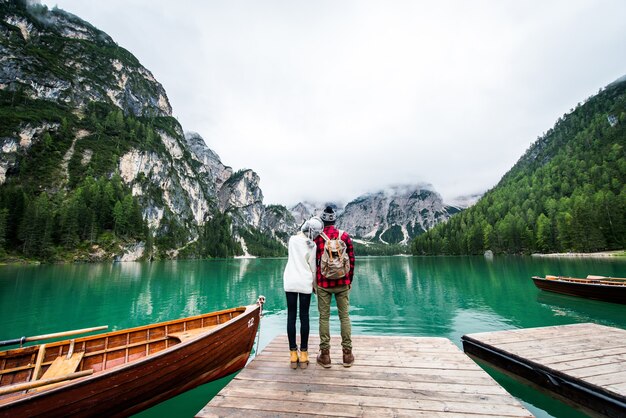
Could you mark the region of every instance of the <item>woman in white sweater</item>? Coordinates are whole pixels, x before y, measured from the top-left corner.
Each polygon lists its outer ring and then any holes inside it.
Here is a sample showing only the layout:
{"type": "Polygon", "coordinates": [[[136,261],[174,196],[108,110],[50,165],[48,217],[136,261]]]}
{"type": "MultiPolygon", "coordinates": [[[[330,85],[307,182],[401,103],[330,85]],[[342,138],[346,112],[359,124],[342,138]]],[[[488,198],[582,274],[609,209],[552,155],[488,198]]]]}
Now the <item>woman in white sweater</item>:
{"type": "Polygon", "coordinates": [[[291,368],[296,369],[299,363],[301,368],[306,368],[309,363],[308,355],[309,319],[309,309],[316,276],[316,245],[313,240],[319,235],[323,228],[323,223],[319,217],[313,217],[303,223],[298,233],[289,239],[287,264],[283,276],[287,302],[287,331],[289,343],[291,368]],[[299,310],[300,324],[300,349],[299,354],[296,339],[296,317],[298,301],[300,306],[299,310]]]}

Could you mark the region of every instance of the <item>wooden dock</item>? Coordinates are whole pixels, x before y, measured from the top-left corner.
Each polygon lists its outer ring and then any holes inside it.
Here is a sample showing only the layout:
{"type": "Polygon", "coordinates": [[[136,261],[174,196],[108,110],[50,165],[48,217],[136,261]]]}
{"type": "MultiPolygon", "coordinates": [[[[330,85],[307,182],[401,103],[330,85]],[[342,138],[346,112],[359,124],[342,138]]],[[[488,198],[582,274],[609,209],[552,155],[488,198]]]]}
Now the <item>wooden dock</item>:
{"type": "Polygon", "coordinates": [[[464,350],[468,353],[551,391],[558,396],[597,413],[613,417],[626,417],[626,330],[593,324],[579,324],[483,333],[462,336],[464,350]]]}
{"type": "MultiPolygon", "coordinates": [[[[317,365],[315,359],[319,341],[318,336],[311,336],[309,344],[312,361],[307,369],[291,369],[289,365],[287,336],[283,335],[277,337],[199,412],[197,417],[222,417],[235,416],[258,417],[300,416],[387,417],[419,416],[438,417],[532,417],[529,412],[448,339],[440,338],[353,336],[355,363],[348,369],[341,365],[341,346],[331,347],[332,368],[326,369],[317,365]]],[[[334,335],[332,342],[339,345],[340,337],[334,335]]]]}

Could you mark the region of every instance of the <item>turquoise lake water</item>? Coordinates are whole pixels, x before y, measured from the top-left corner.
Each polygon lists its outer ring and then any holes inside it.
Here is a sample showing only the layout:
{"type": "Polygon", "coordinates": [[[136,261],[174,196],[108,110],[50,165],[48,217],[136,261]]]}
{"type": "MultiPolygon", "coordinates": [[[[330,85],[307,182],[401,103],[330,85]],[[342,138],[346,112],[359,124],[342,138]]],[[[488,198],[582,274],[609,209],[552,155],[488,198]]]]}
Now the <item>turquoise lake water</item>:
{"type": "MultiPolygon", "coordinates": [[[[532,283],[531,276],[551,274],[584,277],[589,274],[626,277],[626,259],[555,259],[507,256],[489,260],[479,257],[375,257],[357,258],[354,286],[351,295],[352,334],[374,335],[436,336],[448,338],[461,348],[461,336],[469,333],[587,322],[591,322],[626,329],[626,306],[541,292],[532,283]]],[[[287,259],[233,259],[227,260],[36,266],[0,266],[0,340],[108,324],[110,331],[253,303],[261,294],[267,297],[257,350],[261,350],[277,335],[286,333],[286,306],[281,276],[287,259]]],[[[574,409],[487,367],[491,375],[538,417],[569,417],[584,416],[574,409]]],[[[233,376],[195,389],[141,413],[143,417],[193,417],[233,376]]],[[[314,297],[311,310],[311,333],[317,333],[317,311],[314,297]]],[[[331,322],[331,333],[339,335],[339,327],[335,309],[331,322]]],[[[354,350],[358,368],[358,345],[354,350]]]]}

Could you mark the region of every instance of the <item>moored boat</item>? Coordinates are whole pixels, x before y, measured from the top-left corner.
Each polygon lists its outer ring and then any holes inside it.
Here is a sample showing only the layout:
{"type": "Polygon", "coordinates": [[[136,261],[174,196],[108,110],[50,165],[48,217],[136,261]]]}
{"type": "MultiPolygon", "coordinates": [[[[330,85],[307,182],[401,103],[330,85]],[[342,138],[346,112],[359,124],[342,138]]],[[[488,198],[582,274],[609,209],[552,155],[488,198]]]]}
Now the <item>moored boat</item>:
{"type": "Polygon", "coordinates": [[[50,343],[18,348],[0,352],[0,416],[23,417],[48,416],[128,416],[195,387],[238,371],[244,367],[252,350],[259,323],[263,297],[256,304],[139,327],[50,343]]]}
{"type": "Polygon", "coordinates": [[[622,304],[626,304],[626,279],[590,275],[586,278],[575,278],[548,275],[544,278],[536,276],[532,277],[534,284],[541,290],[598,300],[622,304]]]}

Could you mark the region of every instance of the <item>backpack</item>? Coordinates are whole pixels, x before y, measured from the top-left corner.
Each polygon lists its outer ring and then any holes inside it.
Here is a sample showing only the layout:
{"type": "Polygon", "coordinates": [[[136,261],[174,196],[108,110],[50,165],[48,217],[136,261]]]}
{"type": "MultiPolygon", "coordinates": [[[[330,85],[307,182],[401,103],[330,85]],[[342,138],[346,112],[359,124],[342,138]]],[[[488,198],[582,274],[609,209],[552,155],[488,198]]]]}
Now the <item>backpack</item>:
{"type": "Polygon", "coordinates": [[[335,239],[331,239],[323,232],[319,235],[324,239],[325,244],[320,263],[321,274],[328,279],[333,280],[344,278],[350,272],[350,262],[347,250],[347,245],[341,238],[343,231],[339,230],[339,236],[335,239]]]}

